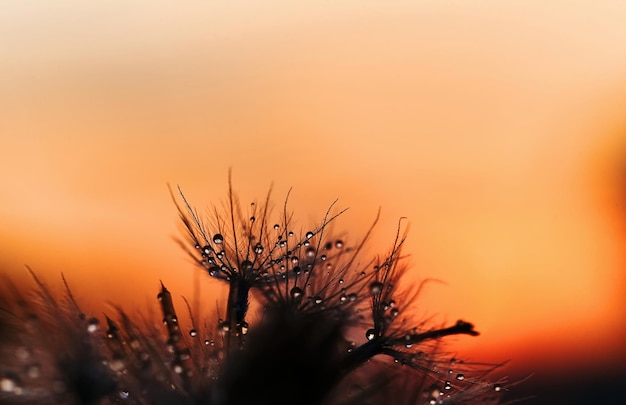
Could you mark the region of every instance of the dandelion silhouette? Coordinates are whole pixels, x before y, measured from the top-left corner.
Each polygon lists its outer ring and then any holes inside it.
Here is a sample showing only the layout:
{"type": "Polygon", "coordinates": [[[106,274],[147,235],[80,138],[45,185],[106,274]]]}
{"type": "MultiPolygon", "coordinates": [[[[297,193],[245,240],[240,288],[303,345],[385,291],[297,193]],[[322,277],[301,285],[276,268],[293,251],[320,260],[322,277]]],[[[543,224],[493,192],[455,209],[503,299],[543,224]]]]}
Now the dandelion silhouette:
{"type": "Polygon", "coordinates": [[[288,194],[280,213],[274,218],[270,190],[262,204],[251,203],[244,214],[229,177],[229,188],[225,210],[214,208],[211,217],[200,216],[180,190],[172,195],[186,235],[180,244],[207,276],[229,289],[221,318],[197,323],[190,305],[185,299],[191,325],[181,326],[169,291],[163,283],[157,296],[164,322],[160,328],[148,319],[133,317],[124,309],[116,306],[114,314],[106,314],[102,320],[84,315],[64,278],[65,292],[61,297],[52,293],[30,268],[36,287],[30,297],[6,280],[0,304],[0,404],[36,403],[41,404],[199,404],[220,405],[243,404],[501,404],[501,381],[494,384],[485,378],[497,365],[466,363],[443,351],[443,339],[451,335],[478,335],[471,323],[460,320],[451,325],[436,326],[411,316],[411,308],[425,283],[403,289],[400,282],[408,270],[401,252],[406,236],[400,221],[396,238],[387,256],[367,259],[365,245],[379,217],[361,240],[353,245],[345,238],[334,238],[328,226],[342,215],[333,202],[319,224],[299,233],[288,207],[288,194]]]}

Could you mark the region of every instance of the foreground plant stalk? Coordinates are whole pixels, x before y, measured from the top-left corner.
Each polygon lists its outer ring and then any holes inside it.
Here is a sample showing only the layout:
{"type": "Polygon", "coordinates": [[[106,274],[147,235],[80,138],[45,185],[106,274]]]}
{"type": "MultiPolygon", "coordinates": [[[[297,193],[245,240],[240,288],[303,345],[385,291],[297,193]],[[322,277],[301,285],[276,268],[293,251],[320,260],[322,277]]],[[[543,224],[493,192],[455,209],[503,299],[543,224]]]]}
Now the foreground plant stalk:
{"type": "Polygon", "coordinates": [[[465,363],[444,351],[443,340],[452,335],[478,336],[471,323],[460,320],[453,325],[435,326],[413,316],[411,308],[425,283],[413,287],[403,276],[408,270],[401,252],[406,236],[401,223],[389,253],[382,257],[368,256],[367,242],[378,216],[364,238],[354,243],[329,233],[328,226],[346,210],[337,211],[333,202],[320,223],[303,231],[288,210],[288,195],[279,213],[274,216],[270,191],[261,204],[253,202],[243,208],[230,183],[224,211],[214,207],[208,216],[199,215],[181,192],[174,199],[186,238],[179,242],[206,276],[207,282],[218,281],[227,291],[227,299],[217,319],[197,319],[185,298],[191,326],[181,326],[172,293],[161,283],[158,299],[163,324],[131,315],[122,307],[100,319],[83,314],[67,283],[64,295],[55,294],[31,271],[36,286],[30,296],[7,282],[0,306],[0,403],[81,404],[206,404],[211,405],[256,404],[491,404],[501,403],[502,381],[490,382],[485,376],[498,366],[465,363]]]}

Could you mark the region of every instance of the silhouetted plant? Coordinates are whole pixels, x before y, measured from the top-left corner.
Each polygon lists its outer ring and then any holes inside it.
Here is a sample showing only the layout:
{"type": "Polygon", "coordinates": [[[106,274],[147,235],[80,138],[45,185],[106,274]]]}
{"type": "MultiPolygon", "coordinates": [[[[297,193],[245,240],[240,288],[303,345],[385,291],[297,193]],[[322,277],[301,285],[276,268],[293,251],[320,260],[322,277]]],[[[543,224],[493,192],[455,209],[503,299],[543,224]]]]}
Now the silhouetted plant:
{"type": "Polygon", "coordinates": [[[425,320],[415,319],[410,310],[424,283],[411,287],[403,276],[408,270],[401,253],[406,236],[400,222],[393,246],[385,257],[368,259],[365,246],[378,217],[363,239],[354,244],[332,235],[328,228],[344,211],[334,212],[334,201],[318,225],[299,232],[288,208],[288,195],[277,217],[273,216],[270,191],[262,203],[251,203],[244,212],[230,182],[225,211],[214,207],[210,216],[201,216],[180,191],[174,198],[186,237],[180,243],[207,276],[227,286],[228,295],[221,318],[199,323],[186,300],[191,325],[182,328],[170,293],[163,283],[158,296],[164,326],[158,329],[150,320],[133,318],[122,308],[102,320],[84,315],[64,279],[66,294],[59,299],[31,272],[36,284],[34,299],[28,298],[6,281],[0,315],[1,362],[0,367],[0,403],[32,403],[225,404],[454,404],[499,403],[501,386],[487,381],[485,377],[495,366],[464,363],[442,350],[442,339],[451,335],[478,335],[471,323],[460,320],[449,326],[438,327],[425,320]]]}

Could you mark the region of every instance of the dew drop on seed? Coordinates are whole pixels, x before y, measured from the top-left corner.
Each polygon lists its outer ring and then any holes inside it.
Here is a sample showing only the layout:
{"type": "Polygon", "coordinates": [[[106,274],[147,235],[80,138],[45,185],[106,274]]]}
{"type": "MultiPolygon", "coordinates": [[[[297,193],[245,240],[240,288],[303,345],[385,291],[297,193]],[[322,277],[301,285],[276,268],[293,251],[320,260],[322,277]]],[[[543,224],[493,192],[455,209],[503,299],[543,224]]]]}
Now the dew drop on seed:
{"type": "Polygon", "coordinates": [[[23,361],[28,359],[29,358],[31,354],[30,350],[25,347],[21,346],[16,349],[16,353],[15,354],[18,359],[23,361]]]}
{"type": "Polygon", "coordinates": [[[208,254],[207,255],[211,253],[212,251],[212,250],[211,246],[207,245],[205,246],[204,246],[203,250],[202,250],[204,254],[208,254]]]}
{"type": "Polygon", "coordinates": [[[464,374],[460,373],[456,375],[456,379],[460,381],[464,380],[465,376],[464,378],[464,374]]]}
{"type": "Polygon", "coordinates": [[[110,362],[109,363],[109,368],[113,371],[118,372],[122,371],[125,367],[124,362],[120,359],[114,359],[110,362]]]}
{"type": "Polygon", "coordinates": [[[323,261],[327,260],[327,256],[325,255],[321,255],[320,259],[323,261]]]}
{"type": "Polygon", "coordinates": [[[279,224],[274,224],[273,228],[276,230],[278,230],[280,228],[279,224]]]}
{"type": "Polygon", "coordinates": [[[1,379],[0,380],[0,392],[9,392],[16,393],[20,389],[17,377],[11,378],[13,377],[6,376],[1,379]]]}
{"type": "Polygon", "coordinates": [[[96,332],[99,328],[99,321],[97,318],[93,318],[93,317],[88,320],[87,332],[92,333],[96,332]]]}
{"type": "Polygon", "coordinates": [[[348,299],[346,295],[345,294],[341,294],[339,298],[339,301],[343,303],[347,301],[348,299]]]}
{"type": "Polygon", "coordinates": [[[291,257],[291,263],[295,265],[297,265],[299,261],[299,258],[295,256],[291,257]]]}
{"type": "Polygon", "coordinates": [[[311,241],[307,240],[303,242],[303,244],[305,247],[309,247],[310,246],[310,242],[311,241]]]}
{"type": "Polygon", "coordinates": [[[305,235],[306,239],[311,239],[314,235],[315,234],[311,231],[308,231],[305,235]]]}
{"type": "Polygon", "coordinates": [[[253,216],[250,217],[250,222],[253,222],[251,223],[255,222],[256,218],[253,216]]]}
{"type": "Polygon", "coordinates": [[[254,250],[257,255],[262,253],[264,249],[262,245],[259,243],[255,245],[254,250]]]}
{"type": "Polygon", "coordinates": [[[213,242],[218,245],[223,243],[224,241],[224,236],[218,233],[213,236],[213,242]]]}
{"type": "Polygon", "coordinates": [[[189,334],[191,337],[195,337],[197,336],[197,332],[196,329],[190,329],[189,334]]]}
{"type": "Polygon", "coordinates": [[[376,295],[381,294],[383,288],[383,284],[381,282],[377,281],[376,281],[370,284],[370,290],[371,294],[376,295]]]}
{"type": "Polygon", "coordinates": [[[338,280],[339,284],[343,284],[344,282],[344,278],[343,280],[342,278],[338,280]]]}
{"type": "Polygon", "coordinates": [[[376,333],[374,329],[368,329],[365,335],[368,341],[369,341],[373,340],[376,336],[376,333]]]}
{"type": "Polygon", "coordinates": [[[289,237],[293,237],[294,236],[294,232],[293,231],[289,231],[288,234],[289,237]]]}
{"type": "Polygon", "coordinates": [[[343,242],[342,240],[338,240],[335,242],[335,246],[337,249],[341,249],[343,246],[343,242]]]}
{"type": "Polygon", "coordinates": [[[323,300],[320,296],[315,296],[314,299],[315,304],[319,305],[320,304],[324,301],[323,300]]]}
{"type": "Polygon", "coordinates": [[[39,364],[30,364],[32,365],[28,365],[25,369],[26,376],[32,379],[38,378],[41,374],[41,368],[39,364]]]}
{"type": "Polygon", "coordinates": [[[291,297],[294,299],[299,299],[301,298],[303,294],[303,290],[301,288],[297,287],[293,287],[291,290],[291,297]]]}
{"type": "Polygon", "coordinates": [[[451,388],[451,382],[449,381],[445,381],[444,388],[444,390],[450,390],[451,388]]]}

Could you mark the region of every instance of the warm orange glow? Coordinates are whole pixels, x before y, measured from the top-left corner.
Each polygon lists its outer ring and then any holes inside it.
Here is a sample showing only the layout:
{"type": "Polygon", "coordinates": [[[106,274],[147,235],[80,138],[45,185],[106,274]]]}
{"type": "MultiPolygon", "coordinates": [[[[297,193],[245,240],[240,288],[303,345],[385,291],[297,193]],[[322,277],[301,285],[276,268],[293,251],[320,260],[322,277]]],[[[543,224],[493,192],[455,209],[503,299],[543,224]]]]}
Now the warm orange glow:
{"type": "MultiPolygon", "coordinates": [[[[161,279],[176,296],[193,294],[194,269],[171,238],[178,235],[177,218],[166,184],[180,184],[198,208],[225,198],[227,171],[232,166],[235,185],[244,201],[263,197],[272,181],[278,203],[292,185],[291,206],[304,225],[319,219],[332,199],[351,209],[336,226],[359,238],[382,205],[383,217],[370,246],[372,253],[385,253],[394,235],[397,217],[408,216],[412,228],[407,247],[417,278],[434,277],[449,283],[430,287],[422,298],[423,306],[451,322],[459,317],[476,323],[481,339],[459,339],[459,350],[475,351],[473,357],[583,364],[596,361],[617,363],[624,360],[625,222],[623,171],[626,146],[626,29],[623,4],[559,1],[506,3],[483,0],[451,5],[440,2],[328,2],[247,2],[237,5],[156,6],[150,2],[137,6],[68,1],[12,3],[1,12],[0,117],[0,266],[13,277],[21,277],[27,263],[53,285],[60,285],[59,272],[64,272],[78,300],[97,309],[102,302],[119,302],[144,307],[153,303],[161,279]]],[[[202,291],[206,294],[211,283],[203,278],[202,291]]]]}

